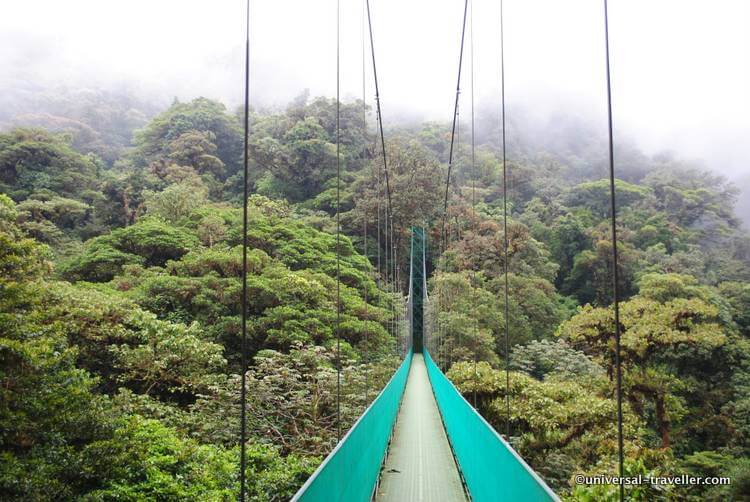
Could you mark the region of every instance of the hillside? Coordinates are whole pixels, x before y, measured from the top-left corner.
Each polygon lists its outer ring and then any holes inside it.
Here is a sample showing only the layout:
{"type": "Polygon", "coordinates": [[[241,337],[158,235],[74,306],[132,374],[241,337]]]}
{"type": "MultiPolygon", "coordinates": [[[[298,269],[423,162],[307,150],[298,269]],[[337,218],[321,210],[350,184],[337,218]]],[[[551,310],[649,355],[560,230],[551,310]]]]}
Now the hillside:
{"type": "MultiPolygon", "coordinates": [[[[12,500],[234,500],[238,465],[242,211],[242,133],[240,116],[217,102],[201,97],[152,113],[126,114],[127,99],[108,104],[92,98],[94,115],[55,109],[54,115],[0,132],[0,431],[0,498],[12,500]]],[[[446,249],[439,248],[449,124],[427,123],[386,131],[398,275],[408,276],[409,227],[420,224],[428,230],[430,295],[451,300],[428,314],[444,336],[438,358],[462,393],[478,396],[478,409],[498,431],[505,428],[504,343],[506,324],[511,335],[511,442],[560,496],[581,500],[605,500],[617,487],[575,487],[574,474],[610,471],[617,455],[614,401],[608,180],[604,179],[605,145],[576,123],[564,123],[541,139],[515,134],[509,153],[509,317],[504,314],[502,179],[499,137],[488,127],[477,139],[473,162],[465,126],[457,151],[448,217],[450,234],[446,249]]],[[[393,315],[408,289],[402,280],[394,294],[383,281],[386,252],[377,227],[383,208],[382,169],[372,123],[363,123],[361,101],[341,104],[342,240],[337,247],[335,213],[335,100],[302,96],[280,112],[252,112],[249,145],[252,196],[249,201],[249,476],[250,495],[257,500],[287,500],[336,443],[336,339],[341,338],[342,421],[348,429],[397,365],[401,339],[393,315]],[[336,316],[336,274],[341,276],[342,313],[336,316]]],[[[732,486],[643,488],[632,500],[728,500],[750,495],[750,238],[737,215],[738,189],[724,179],[670,156],[648,156],[629,143],[616,149],[621,273],[626,465],[629,474],[732,476],[732,486]]]]}

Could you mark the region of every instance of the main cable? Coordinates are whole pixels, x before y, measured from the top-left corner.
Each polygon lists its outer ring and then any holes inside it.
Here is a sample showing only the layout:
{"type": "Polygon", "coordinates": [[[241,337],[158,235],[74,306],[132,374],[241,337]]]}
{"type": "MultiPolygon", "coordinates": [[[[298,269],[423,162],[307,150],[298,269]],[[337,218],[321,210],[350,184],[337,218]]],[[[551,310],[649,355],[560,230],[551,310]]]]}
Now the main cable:
{"type": "Polygon", "coordinates": [[[395,249],[393,239],[393,210],[392,205],[390,180],[387,161],[386,146],[384,138],[384,129],[378,77],[375,53],[371,11],[369,0],[366,0],[366,5],[373,73],[375,92],[376,111],[378,119],[378,130],[380,139],[383,161],[383,169],[386,187],[385,230],[384,236],[385,242],[385,257],[386,279],[386,287],[389,283],[388,276],[391,276],[391,287],[386,289],[391,290],[391,298],[392,302],[391,315],[391,334],[394,338],[398,338],[396,331],[397,325],[395,318],[395,295],[393,295],[395,288],[393,284],[396,280],[395,257],[395,249]],[[388,257],[390,253],[391,264],[389,264],[388,257]]]}
{"type": "Polygon", "coordinates": [[[247,401],[246,383],[248,366],[247,355],[247,335],[248,287],[247,283],[248,265],[247,251],[248,245],[248,199],[249,195],[248,178],[249,166],[248,151],[249,121],[249,36],[250,14],[250,1],[246,0],[246,23],[244,93],[244,144],[243,167],[243,235],[242,270],[242,284],[241,327],[242,333],[241,340],[241,387],[240,398],[241,404],[240,423],[240,501],[245,502],[246,482],[246,457],[247,423],[246,411],[247,401]]]}
{"type": "Polygon", "coordinates": [[[384,135],[378,77],[376,63],[371,14],[369,0],[366,0],[367,14],[372,62],[375,91],[375,98],[377,111],[380,137],[383,156],[383,162],[386,185],[387,203],[386,213],[390,215],[391,209],[391,190],[387,164],[386,152],[386,148],[384,139],[384,135]]]}
{"type": "MultiPolygon", "coordinates": [[[[611,225],[612,243],[613,277],[613,296],[615,339],[616,389],[617,397],[617,417],[619,476],[624,478],[623,402],[622,391],[621,344],[619,300],[619,287],[618,254],[616,220],[616,205],[615,184],[612,105],[608,16],[608,1],[604,0],[604,18],[606,65],[608,129],[609,168],[611,225]]],[[[624,500],[624,485],[620,484],[619,494],[620,500],[624,500]]]]}
{"type": "Polygon", "coordinates": [[[468,0],[465,0],[464,5],[463,22],[462,27],[460,48],[458,70],[453,117],[450,146],[449,151],[449,159],[444,198],[443,227],[446,224],[448,197],[453,160],[454,146],[458,114],[459,99],[460,95],[461,73],[462,68],[464,47],[468,4],[468,0]]]}
{"type": "MultiPolygon", "coordinates": [[[[462,25],[458,67],[456,88],[450,142],[448,163],[448,167],[444,197],[444,205],[442,219],[442,223],[443,253],[447,251],[449,239],[447,224],[447,220],[448,198],[455,146],[458,119],[459,101],[461,89],[461,73],[462,69],[465,37],[468,6],[468,0],[465,0],[462,25]]],[[[446,352],[446,368],[450,367],[452,356],[451,351],[446,352]]],[[[445,297],[443,294],[443,308],[445,308],[445,297]]],[[[450,342],[450,346],[455,350],[455,344],[450,342]]]]}

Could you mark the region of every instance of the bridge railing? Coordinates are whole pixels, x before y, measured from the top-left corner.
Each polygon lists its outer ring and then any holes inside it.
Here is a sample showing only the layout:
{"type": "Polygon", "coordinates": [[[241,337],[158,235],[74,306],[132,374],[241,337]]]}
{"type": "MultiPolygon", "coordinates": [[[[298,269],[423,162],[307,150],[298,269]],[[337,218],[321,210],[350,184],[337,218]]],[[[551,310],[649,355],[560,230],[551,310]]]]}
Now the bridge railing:
{"type": "Polygon", "coordinates": [[[433,361],[426,350],[424,356],[429,377],[448,437],[468,490],[473,502],[496,501],[559,501],[557,497],[544,482],[525,462],[518,454],[464,398],[433,361]]]}
{"type": "Polygon", "coordinates": [[[411,365],[412,353],[409,352],[386,386],[344,437],[292,499],[294,501],[356,502],[360,501],[365,502],[370,500],[376,485],[388,444],[395,422],[411,365]]]}

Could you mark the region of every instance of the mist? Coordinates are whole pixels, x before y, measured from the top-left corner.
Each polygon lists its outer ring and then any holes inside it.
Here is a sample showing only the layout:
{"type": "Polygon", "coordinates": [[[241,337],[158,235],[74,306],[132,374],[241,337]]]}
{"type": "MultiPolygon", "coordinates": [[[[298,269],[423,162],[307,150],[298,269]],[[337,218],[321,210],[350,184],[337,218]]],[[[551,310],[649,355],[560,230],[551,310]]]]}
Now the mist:
{"type": "MultiPolygon", "coordinates": [[[[240,1],[201,2],[186,0],[112,2],[31,0],[6,4],[0,22],[0,122],[41,106],[35,96],[40,92],[63,88],[93,88],[134,93],[159,106],[167,106],[173,98],[186,99],[203,96],[219,99],[232,108],[241,102],[243,91],[245,4],[240,1]]],[[[727,176],[745,189],[737,211],[750,222],[750,94],[750,4],[742,0],[610,0],[610,28],[615,135],[634,142],[649,155],[667,151],[727,176]]],[[[540,125],[540,130],[551,131],[561,116],[583,121],[604,132],[606,126],[603,17],[602,1],[505,0],[505,65],[508,120],[540,125]]],[[[372,0],[371,8],[384,120],[387,127],[427,120],[449,121],[455,92],[463,2],[459,0],[372,0]]],[[[314,95],[336,95],[336,1],[253,0],[251,4],[251,105],[262,110],[282,107],[306,88],[314,95]]],[[[465,120],[473,97],[476,106],[496,110],[500,87],[499,0],[470,1],[460,107],[465,120]]],[[[341,1],[341,95],[346,101],[363,97],[371,104],[374,97],[363,1],[341,1]]]]}

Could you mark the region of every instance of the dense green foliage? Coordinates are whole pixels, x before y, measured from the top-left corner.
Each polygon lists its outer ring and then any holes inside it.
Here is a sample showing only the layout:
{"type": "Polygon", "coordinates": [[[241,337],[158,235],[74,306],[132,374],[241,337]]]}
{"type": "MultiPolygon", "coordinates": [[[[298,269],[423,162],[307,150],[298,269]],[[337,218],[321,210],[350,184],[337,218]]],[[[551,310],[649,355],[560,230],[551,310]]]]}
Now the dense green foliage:
{"type": "MultiPolygon", "coordinates": [[[[468,152],[460,147],[449,224],[449,244],[440,257],[434,256],[430,312],[433,354],[470,402],[476,396],[481,413],[501,432],[509,422],[514,446],[559,494],[581,500],[616,500],[618,488],[574,486],[573,475],[614,473],[617,461],[611,239],[609,228],[609,182],[595,177],[595,168],[578,158],[562,156],[552,160],[543,153],[521,155],[522,162],[510,165],[508,263],[505,262],[500,168],[493,139],[478,145],[473,172],[468,152]],[[507,324],[510,344],[510,393],[505,389],[505,331],[507,324]],[[508,319],[505,314],[503,271],[508,270],[508,319]]],[[[731,487],[634,487],[627,492],[632,500],[719,500],[749,497],[747,383],[750,343],[747,334],[747,288],[750,277],[749,240],[733,213],[737,191],[717,176],[675,162],[641,156],[631,165],[623,161],[616,187],[618,199],[622,349],[626,470],[629,474],[733,476],[731,487]]],[[[416,135],[439,157],[445,156],[427,128],[416,135]]]]}
{"type": "MultiPolygon", "coordinates": [[[[341,239],[336,238],[336,102],[302,95],[282,112],[253,112],[249,147],[253,195],[249,198],[248,303],[248,490],[252,500],[287,500],[337,441],[337,364],[342,368],[341,418],[345,427],[353,423],[396,368],[402,335],[392,317],[407,289],[410,226],[425,225],[428,237],[430,351],[454,382],[500,432],[510,423],[512,444],[560,495],[579,500],[612,500],[616,488],[574,486],[574,474],[613,474],[616,460],[611,244],[608,181],[601,178],[602,148],[591,140],[571,137],[570,150],[558,148],[553,138],[530,140],[510,149],[507,237],[503,223],[502,171],[496,134],[478,133],[474,167],[466,141],[457,145],[445,225],[448,239],[441,240],[448,126],[434,123],[389,132],[387,141],[394,241],[400,285],[384,285],[384,175],[370,124],[363,123],[361,102],[341,104],[341,239]],[[505,388],[505,362],[509,364],[510,389],[505,388]],[[512,352],[506,362],[505,329],[512,352]]],[[[12,500],[234,500],[238,484],[242,249],[242,132],[240,115],[207,98],[175,103],[161,113],[124,98],[105,106],[102,95],[88,95],[78,106],[18,123],[45,128],[15,128],[0,134],[0,496],[12,500]]],[[[731,486],[640,488],[629,491],[632,500],[726,500],[750,497],[750,242],[734,214],[737,191],[721,178],[663,156],[651,158],[626,145],[620,147],[617,181],[626,470],[632,474],[732,476],[731,486]]]]}

